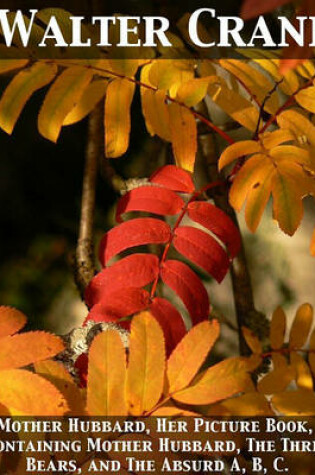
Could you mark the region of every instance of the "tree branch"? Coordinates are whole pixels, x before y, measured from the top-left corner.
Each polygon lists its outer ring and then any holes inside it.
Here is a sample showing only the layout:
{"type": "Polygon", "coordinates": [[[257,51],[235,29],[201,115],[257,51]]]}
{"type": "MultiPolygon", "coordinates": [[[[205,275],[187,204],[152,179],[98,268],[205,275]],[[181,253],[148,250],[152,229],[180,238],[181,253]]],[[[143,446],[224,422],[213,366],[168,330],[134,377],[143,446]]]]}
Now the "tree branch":
{"type": "Polygon", "coordinates": [[[77,244],[75,260],[75,280],[81,296],[83,298],[85,289],[95,274],[96,270],[95,266],[93,234],[96,184],[99,158],[102,152],[103,134],[103,109],[102,105],[98,105],[91,114],[89,118],[85,165],[82,190],[81,211],[78,240],[77,244]]]}
{"type": "MultiPolygon", "coordinates": [[[[250,352],[245,341],[241,330],[242,326],[246,326],[253,330],[262,340],[268,335],[268,322],[265,316],[256,310],[254,303],[253,291],[244,247],[243,238],[240,252],[233,261],[231,268],[231,277],[233,289],[234,304],[235,308],[239,339],[239,344],[240,354],[245,355],[250,352]]],[[[199,132],[198,136],[199,140],[199,151],[207,168],[207,172],[210,182],[215,182],[220,179],[217,167],[217,155],[214,142],[214,134],[205,129],[202,124],[198,124],[199,132]]],[[[234,210],[230,205],[228,199],[228,188],[219,187],[211,190],[211,197],[214,201],[215,205],[229,215],[236,226],[240,229],[236,214],[234,210]]],[[[206,104],[201,105],[203,115],[208,114],[206,104]]]]}

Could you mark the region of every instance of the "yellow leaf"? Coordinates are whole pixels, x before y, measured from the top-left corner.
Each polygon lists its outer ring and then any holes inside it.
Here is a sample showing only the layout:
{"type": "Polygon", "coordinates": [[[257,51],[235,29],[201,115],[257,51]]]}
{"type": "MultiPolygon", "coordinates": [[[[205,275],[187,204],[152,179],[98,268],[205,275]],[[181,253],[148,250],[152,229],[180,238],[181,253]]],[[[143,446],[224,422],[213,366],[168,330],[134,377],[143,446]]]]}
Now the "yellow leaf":
{"type": "Polygon", "coordinates": [[[287,365],[286,366],[276,367],[261,379],[260,380],[257,387],[258,391],[261,393],[269,395],[284,391],[288,386],[294,379],[295,375],[294,369],[287,365]]]}
{"type": "Polygon", "coordinates": [[[296,371],[296,383],[299,388],[308,390],[313,391],[313,379],[309,368],[303,357],[299,354],[295,352],[290,352],[290,361],[292,366],[296,371]]]}
{"type": "Polygon", "coordinates": [[[127,410],[125,398],[126,358],[124,347],[118,332],[113,330],[109,330],[101,333],[95,337],[89,351],[88,375],[87,392],[87,412],[93,416],[122,416],[127,414],[127,410]]]}
{"type": "MultiPolygon", "coordinates": [[[[170,125],[169,112],[164,91],[155,91],[144,87],[140,87],[142,110],[148,132],[152,135],[157,135],[163,139],[170,142],[171,140],[170,125]]],[[[149,82],[148,78],[151,64],[143,67],[141,71],[141,82],[152,86],[149,82]]]]}
{"type": "Polygon", "coordinates": [[[278,172],[274,177],[272,186],[273,200],[273,213],[274,217],[278,222],[281,229],[287,234],[291,236],[294,234],[302,219],[303,215],[303,208],[296,184],[292,179],[278,172]]]}
{"type": "MultiPolygon", "coordinates": [[[[266,75],[262,74],[257,68],[243,60],[225,59],[219,61],[220,65],[227,70],[250,91],[251,95],[257,98],[262,104],[273,88],[273,84],[266,75]]],[[[265,110],[270,113],[275,113],[278,109],[279,105],[279,101],[277,92],[274,92],[265,103],[265,110]]]]}
{"type": "Polygon", "coordinates": [[[60,338],[45,332],[35,331],[37,332],[29,332],[12,336],[9,336],[1,339],[0,352],[0,370],[23,367],[41,360],[44,360],[52,357],[64,350],[64,344],[60,338]]]}
{"type": "Polygon", "coordinates": [[[254,153],[260,153],[261,147],[259,143],[255,141],[249,140],[237,142],[227,147],[223,152],[220,157],[218,165],[220,171],[221,170],[228,165],[240,157],[250,155],[254,153]]]}
{"type": "Polygon", "coordinates": [[[306,390],[300,389],[296,391],[289,391],[277,394],[272,398],[272,404],[279,413],[288,416],[313,416],[315,413],[315,395],[313,392],[306,390]]]}
{"type": "Polygon", "coordinates": [[[269,165],[265,169],[266,173],[263,180],[259,180],[258,177],[256,182],[252,188],[249,192],[247,199],[245,213],[245,220],[248,227],[252,232],[255,232],[259,224],[264,211],[267,204],[269,200],[272,189],[272,180],[274,171],[273,167],[269,165]]]}
{"type": "Polygon", "coordinates": [[[95,107],[105,95],[106,90],[108,82],[104,80],[99,80],[93,82],[89,84],[83,93],[80,99],[72,110],[67,115],[64,120],[63,125],[69,125],[77,122],[81,120],[89,114],[95,107]]]}
{"type": "Polygon", "coordinates": [[[238,397],[234,397],[223,402],[218,405],[220,407],[214,406],[208,411],[206,416],[217,415],[226,415],[228,414],[234,417],[255,417],[271,415],[272,413],[268,402],[264,395],[256,392],[251,392],[242,395],[238,397]]]}
{"type": "Polygon", "coordinates": [[[28,64],[29,60],[25,59],[1,59],[0,62],[0,74],[3,74],[17,69],[21,69],[22,68],[28,64]]]}
{"type": "Polygon", "coordinates": [[[313,257],[315,257],[315,227],[312,235],[312,237],[310,247],[310,252],[313,257]]]}
{"type": "Polygon", "coordinates": [[[37,62],[33,66],[18,73],[12,80],[1,97],[0,104],[0,127],[9,134],[11,134],[24,106],[34,92],[48,84],[53,80],[57,72],[57,67],[51,64],[46,64],[41,62],[37,62]]]}
{"type": "Polygon", "coordinates": [[[92,79],[93,73],[88,69],[81,67],[69,67],[60,75],[48,91],[40,111],[38,119],[38,124],[39,132],[46,138],[54,142],[56,142],[59,136],[64,120],[68,114],[74,107],[80,99],[84,91],[92,79]]]}
{"type": "Polygon", "coordinates": [[[72,377],[63,364],[52,360],[36,362],[34,366],[37,374],[52,383],[57,388],[67,401],[71,414],[82,415],[85,413],[85,401],[82,392],[74,382],[72,377]]]}
{"type": "Polygon", "coordinates": [[[264,132],[264,134],[260,135],[259,139],[261,140],[262,144],[265,149],[269,150],[273,149],[279,145],[286,142],[292,141],[296,138],[295,137],[291,130],[283,129],[278,129],[270,133],[269,131],[264,132]]]}
{"type": "Polygon", "coordinates": [[[23,313],[16,309],[11,307],[5,306],[0,306],[0,338],[6,337],[12,335],[16,333],[25,326],[27,321],[26,317],[23,313]]]}
{"type": "Polygon", "coordinates": [[[130,109],[135,89],[135,84],[125,79],[117,79],[110,82],[107,89],[105,104],[105,153],[108,158],[116,158],[124,154],[128,149],[130,129],[131,128],[130,109]]]}
{"type": "Polygon", "coordinates": [[[176,60],[172,60],[165,59],[161,60],[155,60],[152,65],[150,69],[149,78],[150,83],[154,86],[160,89],[168,91],[171,97],[175,97],[178,89],[181,84],[188,81],[194,77],[194,71],[193,66],[190,61],[176,60]]]}
{"type": "Polygon", "coordinates": [[[169,382],[169,392],[172,393],[180,390],[188,386],[202,365],[207,355],[218,338],[220,330],[219,324],[215,319],[212,322],[206,321],[194,326],[184,338],[179,343],[172,353],[168,361],[167,368],[167,375],[169,382]]]}
{"type": "Polygon", "coordinates": [[[195,78],[183,83],[179,87],[177,91],[177,100],[181,102],[190,107],[194,107],[204,99],[207,93],[208,84],[210,79],[204,78],[195,78]]]}
{"type": "Polygon", "coordinates": [[[193,173],[197,149],[197,127],[195,119],[190,111],[175,103],[171,103],[169,106],[172,146],[176,161],[177,166],[182,168],[193,173]]]}
{"type": "Polygon", "coordinates": [[[315,330],[313,330],[313,331],[310,338],[309,349],[308,359],[311,370],[314,376],[315,376],[315,330]]]}
{"type": "Polygon", "coordinates": [[[14,369],[10,370],[0,371],[0,403],[9,409],[11,415],[26,416],[61,416],[68,411],[67,403],[59,391],[49,382],[37,375],[25,370],[14,369]]]}
{"type": "Polygon", "coordinates": [[[249,361],[245,358],[229,358],[211,367],[199,376],[194,384],[186,389],[173,394],[173,399],[185,404],[200,405],[212,404],[216,402],[230,397],[240,392],[244,391],[250,380],[248,373],[249,369],[249,361]]]}
{"type": "Polygon", "coordinates": [[[168,417],[175,416],[180,417],[193,416],[197,416],[197,413],[180,408],[176,406],[169,405],[167,406],[163,406],[159,408],[152,413],[152,416],[157,417],[168,417]]]}
{"type": "Polygon", "coordinates": [[[226,86],[222,80],[213,79],[208,88],[208,93],[212,99],[219,107],[236,121],[246,128],[255,133],[259,117],[259,112],[257,108],[253,106],[250,102],[238,93],[231,90],[226,86]]]}
{"type": "Polygon", "coordinates": [[[159,400],[163,391],[165,371],[165,346],[163,333],[159,325],[152,315],[148,312],[144,312],[134,317],[131,325],[129,363],[127,371],[127,397],[129,408],[129,412],[133,415],[140,415],[152,409],[159,400]]]}
{"type": "Polygon", "coordinates": [[[294,135],[297,142],[301,145],[304,143],[311,145],[313,148],[315,145],[315,128],[313,124],[301,113],[293,109],[282,112],[278,117],[277,120],[279,126],[283,129],[289,129],[294,135]]]}
{"type": "Polygon", "coordinates": [[[312,326],[313,320],[313,307],[307,303],[300,306],[297,311],[290,331],[289,342],[289,347],[293,349],[298,349],[302,348],[305,344],[312,326]]]}
{"type": "Polygon", "coordinates": [[[245,340],[248,346],[254,354],[261,354],[262,352],[262,346],[259,340],[254,334],[251,330],[245,327],[242,327],[242,332],[245,340]]]}
{"type": "Polygon", "coordinates": [[[295,98],[299,105],[305,109],[313,113],[315,113],[315,87],[313,86],[312,86],[298,92],[295,96],[295,98]]]}
{"type": "Polygon", "coordinates": [[[271,348],[276,350],[282,348],[284,342],[286,327],[286,316],[282,308],[278,307],[274,312],[272,316],[271,324],[270,329],[270,340],[271,348]]]}

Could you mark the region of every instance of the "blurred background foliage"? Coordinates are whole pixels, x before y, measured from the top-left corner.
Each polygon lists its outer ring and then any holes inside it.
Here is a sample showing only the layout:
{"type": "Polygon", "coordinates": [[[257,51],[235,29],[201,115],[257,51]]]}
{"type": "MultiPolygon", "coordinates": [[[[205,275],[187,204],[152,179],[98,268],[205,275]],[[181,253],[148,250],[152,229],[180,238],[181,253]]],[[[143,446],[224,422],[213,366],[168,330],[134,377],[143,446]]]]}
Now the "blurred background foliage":
{"type": "MultiPolygon", "coordinates": [[[[30,327],[47,329],[63,333],[80,324],[86,313],[86,306],[81,302],[73,281],[73,256],[78,228],[82,179],[86,141],[87,121],[64,128],[56,146],[41,137],[37,130],[36,117],[45,92],[38,92],[27,105],[11,138],[0,130],[0,304],[16,306],[28,315],[30,327]]],[[[293,238],[283,235],[273,222],[270,214],[266,213],[258,232],[254,235],[248,233],[243,225],[246,247],[255,290],[258,309],[269,313],[279,303],[287,308],[295,307],[297,302],[308,301],[315,304],[313,288],[314,261],[309,254],[309,243],[314,221],[314,211],[309,207],[301,227],[293,238]]],[[[162,158],[171,163],[172,158],[167,147],[147,135],[139,105],[138,91],[132,109],[132,131],[129,151],[122,159],[110,161],[114,169],[123,179],[148,176],[158,165],[162,158]]],[[[95,233],[96,243],[102,234],[113,225],[113,208],[118,196],[109,183],[105,160],[103,157],[97,190],[97,203],[95,233]]],[[[228,276],[221,286],[213,282],[208,282],[211,300],[216,316],[226,315],[232,322],[233,310],[231,288],[228,276]]],[[[177,15],[176,2],[159,1],[119,0],[119,12],[146,13],[172,11],[177,15]]],[[[31,8],[62,7],[73,12],[89,12],[90,1],[48,1],[32,2],[31,8]]],[[[208,0],[198,3],[219,9],[222,14],[238,14],[241,2],[230,0],[222,2],[208,0]]],[[[180,13],[198,8],[199,4],[195,1],[180,1],[180,13]]],[[[10,1],[9,9],[30,8],[29,1],[10,1]]],[[[1,75],[0,90],[2,91],[11,78],[1,75]]],[[[197,176],[201,167],[197,163],[197,176]]]]}

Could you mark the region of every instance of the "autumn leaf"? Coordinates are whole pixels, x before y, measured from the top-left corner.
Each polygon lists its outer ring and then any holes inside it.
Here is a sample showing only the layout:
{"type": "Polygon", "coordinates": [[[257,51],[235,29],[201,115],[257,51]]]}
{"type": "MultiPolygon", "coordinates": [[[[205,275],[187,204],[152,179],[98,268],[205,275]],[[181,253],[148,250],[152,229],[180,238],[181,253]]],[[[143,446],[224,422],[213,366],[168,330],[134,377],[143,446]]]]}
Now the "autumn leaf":
{"type": "Polygon", "coordinates": [[[163,391],[165,367],[165,347],[163,333],[159,325],[149,312],[144,312],[133,318],[131,329],[129,351],[129,360],[127,372],[127,379],[126,394],[129,411],[132,415],[140,415],[151,410],[159,400],[163,391]]]}
{"type": "Polygon", "coordinates": [[[302,348],[305,344],[309,334],[313,321],[313,307],[309,304],[304,304],[299,307],[297,311],[290,331],[289,342],[289,347],[293,349],[299,348],[298,349],[302,348]]]}

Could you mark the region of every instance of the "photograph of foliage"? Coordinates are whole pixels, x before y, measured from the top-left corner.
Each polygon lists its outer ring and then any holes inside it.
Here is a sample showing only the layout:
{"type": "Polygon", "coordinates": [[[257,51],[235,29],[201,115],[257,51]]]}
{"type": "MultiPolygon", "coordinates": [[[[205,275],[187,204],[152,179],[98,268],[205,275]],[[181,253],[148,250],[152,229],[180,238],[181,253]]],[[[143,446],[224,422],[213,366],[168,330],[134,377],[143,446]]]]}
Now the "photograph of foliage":
{"type": "MultiPolygon", "coordinates": [[[[315,416],[315,332],[313,328],[315,233],[315,64],[312,50],[243,49],[235,55],[210,58],[199,47],[191,52],[185,37],[186,15],[197,7],[185,2],[180,7],[180,19],[171,37],[176,50],[164,48],[136,51],[134,58],[111,58],[105,48],[100,58],[67,58],[65,51],[37,59],[30,48],[28,59],[19,53],[22,47],[19,35],[13,35],[14,55],[0,59],[1,228],[0,339],[0,407],[2,416],[51,416],[74,415],[139,417],[158,416],[212,415],[225,416],[315,416]]],[[[278,0],[261,1],[226,2],[223,13],[240,14],[250,25],[253,18],[265,13],[271,23],[279,12],[291,19],[296,13],[314,14],[312,1],[291,2],[278,0]]],[[[41,4],[33,31],[34,42],[53,12],[62,26],[65,39],[71,32],[71,5],[41,4]]],[[[167,2],[153,2],[156,10],[170,15],[167,2]]],[[[205,25],[201,34],[212,35],[205,25]]],[[[8,8],[19,9],[12,1],[8,8]]]]}

